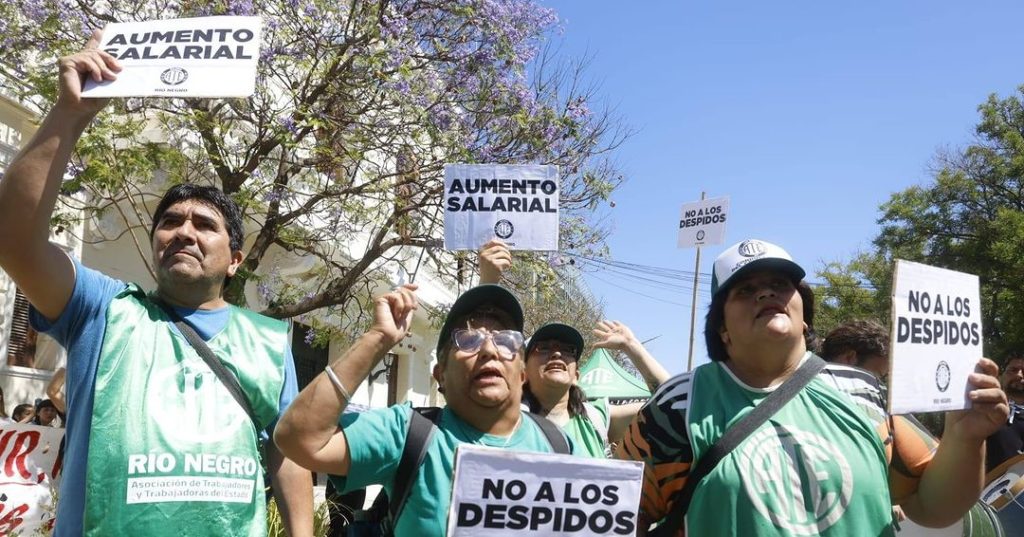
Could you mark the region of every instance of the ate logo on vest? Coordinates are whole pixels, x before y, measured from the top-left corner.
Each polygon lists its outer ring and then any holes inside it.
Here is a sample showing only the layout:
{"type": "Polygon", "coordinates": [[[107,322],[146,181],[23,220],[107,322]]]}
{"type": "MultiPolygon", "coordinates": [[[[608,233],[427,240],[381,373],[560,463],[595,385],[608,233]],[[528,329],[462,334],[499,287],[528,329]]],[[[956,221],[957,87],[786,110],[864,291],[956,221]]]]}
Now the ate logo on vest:
{"type": "Polygon", "coordinates": [[[214,373],[199,357],[186,359],[172,367],[167,367],[153,372],[154,381],[149,385],[160,389],[150,389],[147,395],[147,403],[154,416],[165,416],[162,420],[166,425],[162,428],[166,432],[171,431],[179,440],[196,443],[213,443],[231,439],[240,426],[248,426],[248,417],[214,373]]]}
{"type": "Polygon", "coordinates": [[[741,446],[739,458],[745,492],[759,513],[769,519],[777,527],[797,535],[819,535],[841,519],[852,497],[853,481],[850,465],[842,453],[830,442],[816,434],[778,425],[764,427],[741,446]]]}

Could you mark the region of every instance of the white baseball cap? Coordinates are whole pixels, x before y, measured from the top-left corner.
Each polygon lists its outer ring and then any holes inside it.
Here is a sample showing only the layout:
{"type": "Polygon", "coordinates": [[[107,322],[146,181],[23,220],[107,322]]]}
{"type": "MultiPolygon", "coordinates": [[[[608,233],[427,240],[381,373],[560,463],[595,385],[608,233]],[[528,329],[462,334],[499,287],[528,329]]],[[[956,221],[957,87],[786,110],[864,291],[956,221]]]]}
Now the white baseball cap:
{"type": "Polygon", "coordinates": [[[772,269],[780,271],[792,277],[795,283],[803,279],[806,273],[791,257],[785,250],[778,246],[767,242],[754,239],[747,239],[730,247],[717,257],[714,263],[711,290],[713,297],[726,288],[736,277],[754,270],[772,269]]]}

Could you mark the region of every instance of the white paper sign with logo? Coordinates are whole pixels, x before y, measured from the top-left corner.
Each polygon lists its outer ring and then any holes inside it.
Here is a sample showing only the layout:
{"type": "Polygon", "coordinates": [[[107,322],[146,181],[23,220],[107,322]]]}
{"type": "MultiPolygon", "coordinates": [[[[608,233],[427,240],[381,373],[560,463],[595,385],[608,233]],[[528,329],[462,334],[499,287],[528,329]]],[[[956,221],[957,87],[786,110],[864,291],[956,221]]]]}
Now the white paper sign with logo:
{"type": "Polygon", "coordinates": [[[891,365],[889,399],[890,412],[896,414],[956,410],[970,407],[968,377],[983,354],[979,283],[977,276],[897,259],[892,293],[893,321],[891,337],[891,365]]]}
{"type": "Polygon", "coordinates": [[[636,517],[639,506],[643,466],[641,462],[597,459],[564,455],[518,452],[483,446],[461,445],[456,455],[453,495],[448,520],[448,537],[467,536],[632,535],[636,534],[636,517]]]}
{"type": "Polygon", "coordinates": [[[122,97],[145,96],[168,97],[248,97],[254,92],[257,64],[260,52],[261,18],[248,16],[219,16],[210,17],[109,24],[105,27],[100,48],[118,59],[123,68],[117,75],[117,80],[97,83],[88,78],[83,92],[84,97],[122,97]]]}
{"type": "Polygon", "coordinates": [[[49,534],[48,529],[52,527],[56,509],[54,501],[55,478],[60,474],[59,446],[64,434],[64,429],[20,424],[0,424],[0,535],[22,535],[49,534]]]}
{"type": "Polygon", "coordinates": [[[682,206],[679,225],[678,248],[684,248],[720,244],[724,241],[729,201],[728,197],[710,199],[687,203],[682,206]]]}
{"type": "Polygon", "coordinates": [[[502,239],[510,249],[523,250],[557,251],[559,247],[559,192],[558,167],[550,165],[483,165],[451,164],[445,166],[445,195],[444,199],[445,223],[445,248],[449,250],[475,250],[494,237],[502,239]]]}

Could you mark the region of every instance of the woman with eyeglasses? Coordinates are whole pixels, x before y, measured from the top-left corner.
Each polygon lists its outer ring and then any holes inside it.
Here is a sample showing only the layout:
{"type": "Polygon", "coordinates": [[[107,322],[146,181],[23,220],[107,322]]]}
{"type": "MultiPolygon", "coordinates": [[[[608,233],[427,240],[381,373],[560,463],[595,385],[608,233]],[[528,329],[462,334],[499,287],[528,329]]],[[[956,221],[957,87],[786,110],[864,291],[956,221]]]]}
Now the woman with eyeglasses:
{"type": "MultiPolygon", "coordinates": [[[[622,438],[630,422],[643,404],[610,405],[606,398],[588,402],[583,389],[578,386],[579,374],[579,361],[585,348],[584,339],[578,330],[565,324],[552,323],[543,326],[534,333],[526,347],[526,384],[523,391],[523,402],[530,412],[544,416],[562,428],[575,444],[577,454],[598,458],[610,457],[610,447],[622,438]]],[[[652,391],[670,377],[669,373],[650,355],[628,327],[619,321],[600,321],[593,332],[597,339],[593,347],[622,352],[630,359],[652,391]]],[[[494,239],[484,245],[479,252],[480,266],[480,283],[485,284],[499,283],[502,274],[512,266],[511,252],[501,239],[494,239]]]]}

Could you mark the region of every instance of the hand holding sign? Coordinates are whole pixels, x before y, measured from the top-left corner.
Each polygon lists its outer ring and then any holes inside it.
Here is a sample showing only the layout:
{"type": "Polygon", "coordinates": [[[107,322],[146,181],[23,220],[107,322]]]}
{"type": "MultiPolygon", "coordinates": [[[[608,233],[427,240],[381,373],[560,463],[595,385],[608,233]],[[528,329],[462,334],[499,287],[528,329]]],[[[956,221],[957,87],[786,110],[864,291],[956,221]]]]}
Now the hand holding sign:
{"type": "Polygon", "coordinates": [[[969,410],[949,412],[946,416],[946,424],[943,443],[954,439],[962,440],[976,444],[984,441],[1004,425],[1009,415],[1009,406],[1005,392],[1001,388],[998,376],[998,366],[992,361],[986,358],[982,358],[969,378],[969,382],[972,388],[968,395],[972,405],[969,410]]]}
{"type": "Polygon", "coordinates": [[[124,69],[115,84],[113,78],[95,76],[87,80],[83,90],[85,97],[118,97],[141,96],[172,97],[247,97],[254,92],[261,33],[261,18],[247,16],[218,16],[208,17],[108,24],[98,45],[108,57],[119,60],[124,69]]]}
{"type": "Polygon", "coordinates": [[[82,91],[86,80],[98,82],[115,80],[121,68],[120,64],[114,57],[98,48],[102,32],[96,30],[83,50],[75,54],[63,57],[58,61],[60,86],[57,107],[70,111],[80,112],[90,118],[100,111],[107,103],[109,99],[83,99],[82,91]]]}
{"type": "Polygon", "coordinates": [[[504,272],[512,266],[512,257],[511,252],[502,240],[496,238],[487,242],[479,251],[479,272],[480,284],[495,284],[499,283],[504,272]]]}

